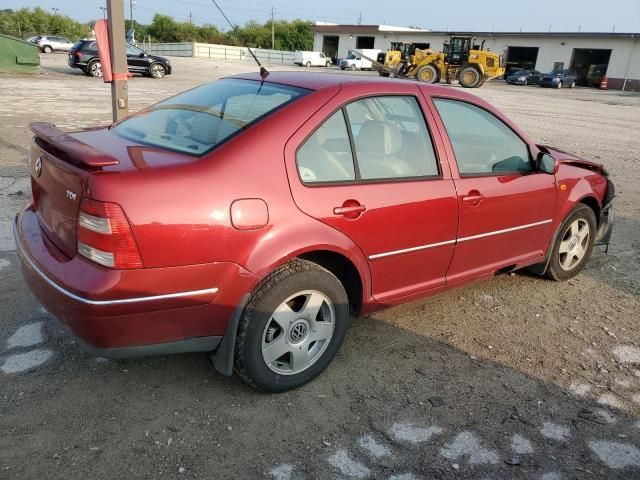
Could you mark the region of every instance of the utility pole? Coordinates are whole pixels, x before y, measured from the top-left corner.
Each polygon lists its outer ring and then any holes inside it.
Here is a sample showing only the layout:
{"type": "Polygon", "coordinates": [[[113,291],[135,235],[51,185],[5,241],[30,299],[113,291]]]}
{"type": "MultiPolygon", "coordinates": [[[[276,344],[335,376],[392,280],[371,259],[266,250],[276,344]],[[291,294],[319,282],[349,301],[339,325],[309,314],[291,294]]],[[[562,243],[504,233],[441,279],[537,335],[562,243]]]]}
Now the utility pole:
{"type": "Polygon", "coordinates": [[[274,50],[275,48],[275,34],[274,15],[274,7],[272,4],[271,13],[271,32],[272,42],[271,49],[274,50]]]}
{"type": "Polygon", "coordinates": [[[135,0],[129,0],[130,14],[130,28],[132,29],[134,28],[133,17],[133,11],[135,3],[135,0]]]}
{"type": "Polygon", "coordinates": [[[107,7],[102,6],[98,7],[102,10],[103,15],[103,19],[105,19],[106,21],[107,15],[106,17],[107,13],[107,7]]]}
{"type": "Polygon", "coordinates": [[[125,20],[123,0],[107,0],[109,45],[113,78],[111,84],[112,102],[113,122],[124,119],[128,114],[127,62],[125,52],[125,37],[124,24],[125,20]]]}
{"type": "Polygon", "coordinates": [[[358,19],[358,25],[361,25],[362,23],[362,14],[360,11],[358,19]]]}
{"type": "Polygon", "coordinates": [[[54,8],[52,8],[53,14],[53,15],[57,15],[57,13],[59,10],[59,8],[52,7],[54,8]]]}
{"type": "Polygon", "coordinates": [[[193,21],[192,12],[189,12],[189,24],[192,25],[193,25],[193,21]]]}

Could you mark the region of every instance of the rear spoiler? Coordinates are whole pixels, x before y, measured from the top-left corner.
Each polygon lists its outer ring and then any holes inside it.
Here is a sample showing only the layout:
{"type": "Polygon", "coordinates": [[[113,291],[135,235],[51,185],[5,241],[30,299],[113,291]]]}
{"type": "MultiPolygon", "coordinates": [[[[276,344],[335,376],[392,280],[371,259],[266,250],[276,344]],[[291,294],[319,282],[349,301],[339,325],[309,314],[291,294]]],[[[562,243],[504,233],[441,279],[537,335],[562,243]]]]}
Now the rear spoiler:
{"type": "Polygon", "coordinates": [[[56,154],[60,154],[72,163],[80,164],[87,167],[102,167],[115,165],[119,164],[119,160],[107,154],[96,149],[85,143],[78,140],[69,134],[61,131],[51,123],[45,122],[34,122],[29,125],[31,129],[38,139],[45,142],[56,150],[56,154]]]}

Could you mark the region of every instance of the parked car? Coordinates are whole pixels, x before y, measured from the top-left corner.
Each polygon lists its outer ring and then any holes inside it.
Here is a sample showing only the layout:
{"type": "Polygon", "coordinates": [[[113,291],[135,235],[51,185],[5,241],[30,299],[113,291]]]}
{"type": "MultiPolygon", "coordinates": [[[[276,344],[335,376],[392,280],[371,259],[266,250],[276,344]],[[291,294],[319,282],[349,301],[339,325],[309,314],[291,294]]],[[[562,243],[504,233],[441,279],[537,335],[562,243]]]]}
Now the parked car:
{"type": "Polygon", "coordinates": [[[507,83],[511,84],[524,85],[534,85],[538,84],[542,75],[539,71],[535,70],[523,70],[514,72],[507,77],[507,83]]]}
{"type": "Polygon", "coordinates": [[[343,70],[347,69],[350,70],[369,70],[373,68],[373,64],[370,59],[377,59],[379,53],[383,53],[378,49],[360,49],[362,50],[351,51],[346,58],[339,61],[339,67],[343,70]],[[361,57],[357,52],[358,52],[368,58],[361,57]]]}
{"type": "Polygon", "coordinates": [[[301,66],[311,67],[312,66],[319,66],[330,67],[332,63],[331,58],[325,56],[324,52],[304,51],[295,51],[294,54],[294,64],[301,66]]]}
{"type": "Polygon", "coordinates": [[[42,37],[38,35],[39,36],[33,36],[26,39],[24,40],[27,42],[37,44],[38,40],[42,37]]]}
{"type": "MultiPolygon", "coordinates": [[[[139,48],[132,45],[126,45],[127,63],[129,72],[136,73],[160,79],[172,72],[171,64],[169,60],[161,56],[149,55],[139,48]]],[[[85,73],[94,77],[102,77],[103,75],[95,39],[84,39],[73,45],[69,52],[68,63],[70,67],[81,69],[85,73]]]]}
{"type": "Polygon", "coordinates": [[[68,51],[73,46],[73,42],[72,42],[65,37],[48,35],[46,36],[40,36],[36,43],[41,51],[45,53],[50,53],[54,51],[68,51]]]}
{"type": "Polygon", "coordinates": [[[482,278],[526,268],[555,280],[571,279],[582,270],[595,244],[607,244],[611,233],[614,187],[603,166],[534,141],[490,104],[458,89],[378,78],[296,72],[272,72],[263,82],[259,74],[243,74],[205,84],[154,105],[109,127],[66,133],[48,123],[34,123],[30,164],[33,199],[15,219],[14,234],[26,283],[44,307],[68,329],[86,349],[102,357],[117,357],[193,351],[213,352],[213,365],[227,376],[234,370],[250,385],[266,391],[283,391],[308,382],[328,366],[343,342],[351,318],[482,278]]]}
{"type": "Polygon", "coordinates": [[[565,87],[574,88],[576,84],[577,78],[575,71],[564,69],[557,69],[543,75],[539,83],[541,87],[549,87],[560,88],[565,87]]]}

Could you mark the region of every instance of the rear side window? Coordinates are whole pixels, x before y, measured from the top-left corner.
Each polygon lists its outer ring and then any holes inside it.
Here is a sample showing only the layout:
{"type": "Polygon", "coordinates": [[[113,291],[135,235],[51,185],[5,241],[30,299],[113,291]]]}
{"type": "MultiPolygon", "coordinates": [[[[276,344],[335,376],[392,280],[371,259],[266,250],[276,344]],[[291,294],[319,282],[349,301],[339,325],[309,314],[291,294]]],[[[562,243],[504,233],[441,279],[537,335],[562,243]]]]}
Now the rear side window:
{"type": "Polygon", "coordinates": [[[462,101],[435,98],[434,102],[445,127],[454,151],[460,175],[500,175],[510,173],[524,173],[533,171],[527,144],[506,125],[499,119],[484,109],[462,101]]]}
{"type": "Polygon", "coordinates": [[[112,128],[115,133],[130,140],[143,144],[195,155],[202,155],[253,125],[261,119],[306,94],[308,90],[289,86],[239,79],[223,79],[193,89],[159,103],[123,121],[112,128]]]}
{"type": "Polygon", "coordinates": [[[416,99],[409,96],[381,96],[365,98],[348,104],[346,109],[354,139],[358,168],[362,180],[397,179],[415,177],[435,176],[439,174],[434,150],[426,124],[416,99]]]}
{"type": "Polygon", "coordinates": [[[307,140],[297,152],[297,164],[300,177],[304,183],[338,182],[355,180],[355,172],[350,142],[347,128],[342,110],[338,110],[318,128],[307,140]]]}

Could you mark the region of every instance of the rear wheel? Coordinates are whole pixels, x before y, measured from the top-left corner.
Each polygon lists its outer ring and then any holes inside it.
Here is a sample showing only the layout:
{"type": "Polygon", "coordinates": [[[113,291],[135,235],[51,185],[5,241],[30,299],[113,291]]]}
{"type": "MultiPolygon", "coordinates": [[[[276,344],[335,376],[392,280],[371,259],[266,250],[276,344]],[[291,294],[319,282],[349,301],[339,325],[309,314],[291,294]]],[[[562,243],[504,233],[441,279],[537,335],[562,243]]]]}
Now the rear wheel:
{"type": "Polygon", "coordinates": [[[100,78],[104,75],[101,69],[101,64],[99,61],[95,60],[90,62],[87,68],[87,74],[93,77],[100,78]]]}
{"type": "Polygon", "coordinates": [[[463,87],[468,88],[474,88],[479,86],[481,78],[480,72],[474,67],[464,67],[460,72],[458,80],[463,87]]]}
{"type": "Polygon", "coordinates": [[[307,67],[311,67],[311,62],[309,61],[307,61],[305,65],[307,67]]]}
{"type": "Polygon", "coordinates": [[[236,373],[252,387],[271,392],[279,392],[298,387],[312,380],[328,366],[342,344],[349,322],[348,297],[342,284],[332,273],[316,264],[302,260],[295,260],[280,267],[262,282],[255,291],[246,307],[239,324],[234,363],[236,373]]]}
{"type": "Polygon", "coordinates": [[[43,50],[44,53],[51,53],[52,51],[52,47],[47,45],[45,45],[42,50],[43,50]]]}
{"type": "Polygon", "coordinates": [[[432,65],[424,65],[419,68],[416,73],[416,77],[419,81],[431,84],[438,82],[438,73],[436,68],[432,65]]]}
{"type": "Polygon", "coordinates": [[[575,88],[576,84],[575,80],[574,82],[573,80],[570,86],[570,88],[575,88]]]}
{"type": "Polygon", "coordinates": [[[546,275],[553,280],[560,281],[572,278],[581,271],[592,252],[597,227],[596,216],[592,209],[586,205],[580,203],[566,218],[560,228],[558,236],[554,244],[546,275]]]}

